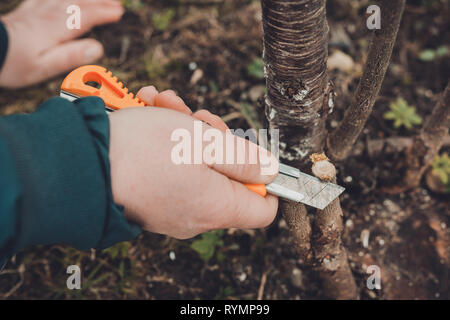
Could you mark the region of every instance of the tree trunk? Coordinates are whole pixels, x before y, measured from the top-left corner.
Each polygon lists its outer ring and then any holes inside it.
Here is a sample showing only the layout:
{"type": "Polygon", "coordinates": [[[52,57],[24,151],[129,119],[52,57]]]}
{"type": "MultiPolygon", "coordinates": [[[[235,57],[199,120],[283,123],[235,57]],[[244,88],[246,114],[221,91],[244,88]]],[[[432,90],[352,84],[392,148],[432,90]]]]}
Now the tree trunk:
{"type": "Polygon", "coordinates": [[[266,97],[265,105],[266,115],[270,129],[279,129],[280,147],[280,157],[290,163],[305,169],[309,155],[322,150],[326,132],[325,127],[325,122],[328,111],[328,107],[326,95],[327,85],[327,56],[328,26],[326,21],[325,0],[299,0],[295,1],[271,0],[262,0],[262,5],[264,36],[264,51],[265,71],[268,91],[266,97]]]}
{"type": "Polygon", "coordinates": [[[366,122],[372,111],[373,106],[381,88],[390,59],[395,42],[405,4],[405,0],[382,0],[380,5],[381,17],[381,29],[375,31],[370,44],[368,57],[364,69],[364,71],[350,106],[346,111],[343,119],[336,130],[329,135],[327,139],[327,153],[331,159],[337,161],[345,159],[364,127],[366,122]]]}
{"type": "Polygon", "coordinates": [[[445,139],[449,135],[450,119],[450,81],[449,81],[439,100],[433,109],[432,113],[426,120],[420,132],[420,134],[415,137],[412,147],[407,151],[407,167],[404,179],[401,185],[399,186],[402,191],[418,186],[424,173],[438,153],[445,139]]]}
{"type": "MultiPolygon", "coordinates": [[[[326,19],[325,0],[305,0],[289,1],[281,0],[261,0],[262,8],[264,36],[264,56],[267,91],[265,102],[266,117],[268,121],[269,130],[278,129],[280,142],[280,156],[284,161],[303,169],[307,168],[308,157],[311,153],[320,151],[323,147],[325,135],[325,122],[328,111],[324,109],[325,92],[327,88],[327,70],[326,65],[327,55],[328,27],[326,19]]],[[[292,235],[296,249],[301,259],[307,264],[311,257],[310,238],[311,229],[306,209],[303,204],[281,202],[281,209],[292,235]]]]}
{"type": "MultiPolygon", "coordinates": [[[[280,141],[280,156],[283,160],[304,170],[308,169],[309,155],[322,150],[326,133],[325,125],[326,117],[333,103],[327,76],[327,55],[328,27],[326,19],[325,0],[300,0],[296,1],[276,0],[262,0],[264,39],[264,56],[267,91],[265,107],[269,130],[278,129],[280,141]]],[[[311,246],[311,227],[306,208],[301,204],[283,202],[280,207],[290,230],[295,247],[302,262],[310,266],[320,260],[318,270],[324,285],[325,292],[330,297],[347,299],[357,297],[356,288],[347,260],[346,252],[340,240],[342,228],[342,211],[336,209],[340,200],[335,200],[332,212],[323,211],[323,220],[319,218],[316,227],[323,221],[326,225],[317,229],[319,235],[313,245],[317,243],[317,248],[311,246]],[[329,217],[335,218],[336,222],[331,228],[336,237],[324,243],[320,240],[323,234],[330,235],[325,230],[329,230],[329,217]],[[338,268],[332,270],[322,265],[330,253],[333,257],[333,263],[338,263],[338,268]],[[326,257],[321,256],[326,251],[326,257]]]]}

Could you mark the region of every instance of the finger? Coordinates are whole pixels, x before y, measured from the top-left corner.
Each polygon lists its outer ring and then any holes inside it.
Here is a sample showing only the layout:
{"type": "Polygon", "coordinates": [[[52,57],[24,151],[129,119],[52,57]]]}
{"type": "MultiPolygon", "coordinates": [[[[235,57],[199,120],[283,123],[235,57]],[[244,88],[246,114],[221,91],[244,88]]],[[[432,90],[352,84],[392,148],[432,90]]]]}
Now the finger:
{"type": "Polygon", "coordinates": [[[80,33],[84,33],[96,26],[101,25],[118,22],[121,18],[125,11],[123,7],[120,2],[108,0],[94,1],[80,0],[79,3],[83,19],[81,25],[80,33]]]}
{"type": "Polygon", "coordinates": [[[279,170],[279,163],[275,156],[265,149],[252,142],[240,137],[233,135],[229,130],[224,133],[222,146],[217,146],[223,148],[224,159],[219,163],[210,162],[208,165],[218,172],[232,179],[243,183],[262,184],[267,184],[273,181],[277,175],[279,170]]]}
{"type": "Polygon", "coordinates": [[[143,101],[148,105],[151,106],[155,106],[155,98],[158,94],[158,93],[157,89],[153,86],[148,86],[141,89],[140,89],[136,96],[138,98],[143,101]]]}
{"type": "Polygon", "coordinates": [[[175,92],[171,90],[167,90],[158,94],[155,98],[155,106],[159,107],[166,108],[181,112],[190,115],[192,114],[191,108],[187,107],[183,100],[180,97],[176,96],[175,92]]]}
{"type": "Polygon", "coordinates": [[[177,96],[177,93],[173,90],[169,90],[171,89],[163,91],[163,93],[164,93],[171,96],[177,96]]]}
{"type": "Polygon", "coordinates": [[[199,110],[193,114],[193,117],[200,120],[205,122],[211,126],[222,131],[227,131],[225,130],[230,129],[228,127],[222,119],[216,115],[215,115],[211,113],[207,110],[199,110]]]}
{"type": "Polygon", "coordinates": [[[276,216],[278,205],[278,198],[272,195],[268,195],[263,197],[249,190],[242,184],[236,181],[230,180],[232,197],[230,201],[229,208],[232,210],[226,215],[227,219],[224,223],[224,228],[236,228],[245,229],[262,228],[266,227],[272,223],[276,216]]]}
{"type": "Polygon", "coordinates": [[[59,45],[43,53],[38,59],[38,67],[34,74],[30,76],[35,82],[58,75],[59,74],[76,68],[82,65],[90,64],[102,57],[104,52],[103,47],[99,42],[93,39],[83,39],[81,40],[76,40],[59,45]]]}

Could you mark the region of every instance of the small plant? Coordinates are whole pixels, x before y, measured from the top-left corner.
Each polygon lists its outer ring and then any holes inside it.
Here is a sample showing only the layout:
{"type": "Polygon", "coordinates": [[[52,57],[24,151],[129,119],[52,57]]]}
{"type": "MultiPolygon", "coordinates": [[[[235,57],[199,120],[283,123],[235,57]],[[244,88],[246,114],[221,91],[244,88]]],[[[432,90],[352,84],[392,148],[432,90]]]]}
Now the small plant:
{"type": "Polygon", "coordinates": [[[161,31],[165,31],[174,17],[176,12],[173,8],[169,8],[159,13],[155,13],[152,18],[153,24],[153,25],[157,30],[161,31]]]}
{"type": "Polygon", "coordinates": [[[407,129],[411,129],[414,125],[418,125],[422,123],[422,118],[416,114],[416,108],[413,106],[409,106],[407,102],[403,98],[399,97],[395,102],[391,102],[389,106],[390,111],[384,113],[384,118],[388,120],[394,120],[394,127],[397,128],[403,126],[407,129]]]}
{"type": "Polygon", "coordinates": [[[247,71],[248,75],[256,79],[264,79],[265,75],[264,74],[264,63],[262,59],[260,58],[255,58],[252,63],[250,63],[247,67],[247,71]]]}
{"type": "Polygon", "coordinates": [[[142,5],[141,0],[121,0],[122,3],[125,8],[126,9],[130,11],[136,11],[142,8],[143,7],[143,3],[142,5]]]}
{"type": "Polygon", "coordinates": [[[435,176],[439,177],[439,178],[442,183],[442,184],[446,186],[448,192],[450,189],[450,157],[447,153],[443,153],[440,157],[439,155],[435,157],[432,163],[432,174],[435,176]]]}
{"type": "Polygon", "coordinates": [[[113,259],[118,258],[116,257],[122,258],[122,259],[127,257],[128,252],[131,247],[132,246],[130,242],[121,242],[103,251],[106,253],[113,259]]]}
{"type": "Polygon", "coordinates": [[[419,55],[419,59],[426,62],[433,61],[442,57],[444,57],[448,55],[449,51],[447,46],[441,46],[435,49],[426,49],[422,51],[419,55]]]}
{"type": "Polygon", "coordinates": [[[202,234],[200,239],[193,241],[190,247],[199,254],[200,257],[207,263],[214,255],[217,247],[223,246],[223,242],[222,238],[224,231],[222,230],[213,231],[206,233],[202,234]]]}
{"type": "Polygon", "coordinates": [[[218,293],[217,294],[214,299],[217,300],[223,300],[233,295],[234,293],[234,292],[233,288],[229,286],[223,287],[221,286],[218,293]]]}

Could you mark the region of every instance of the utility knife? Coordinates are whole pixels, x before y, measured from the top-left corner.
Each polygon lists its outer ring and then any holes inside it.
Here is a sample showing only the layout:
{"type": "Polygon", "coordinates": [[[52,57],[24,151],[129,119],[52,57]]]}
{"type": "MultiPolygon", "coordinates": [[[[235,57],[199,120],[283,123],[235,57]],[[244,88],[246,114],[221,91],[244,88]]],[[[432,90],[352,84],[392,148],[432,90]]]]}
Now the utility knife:
{"type": "MultiPolygon", "coordinates": [[[[147,104],[138,98],[132,93],[109,71],[101,66],[87,65],[78,68],[72,71],[64,80],[61,86],[60,96],[71,101],[84,97],[93,96],[100,97],[104,102],[107,113],[122,109],[132,107],[149,107],[147,104]]],[[[268,193],[275,195],[288,200],[302,203],[322,210],[326,207],[345,190],[343,187],[330,182],[322,181],[317,178],[302,172],[298,169],[284,164],[280,164],[279,173],[273,182],[267,185],[257,184],[245,184],[248,189],[264,197],[268,193]]]]}

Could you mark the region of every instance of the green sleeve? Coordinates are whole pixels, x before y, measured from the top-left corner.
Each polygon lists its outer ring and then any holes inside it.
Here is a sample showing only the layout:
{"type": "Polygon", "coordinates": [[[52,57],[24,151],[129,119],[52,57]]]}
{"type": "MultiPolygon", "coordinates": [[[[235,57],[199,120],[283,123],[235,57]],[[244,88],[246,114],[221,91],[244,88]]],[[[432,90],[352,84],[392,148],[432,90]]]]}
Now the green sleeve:
{"type": "Polygon", "coordinates": [[[109,120],[104,110],[104,104],[101,99],[91,97],[78,100],[72,103],[60,98],[53,98],[42,105],[32,114],[0,117],[0,261],[31,245],[60,243],[70,245],[82,250],[93,248],[102,249],[121,241],[132,240],[142,231],[139,227],[125,220],[122,207],[114,203],[111,190],[109,156],[109,120]]]}

